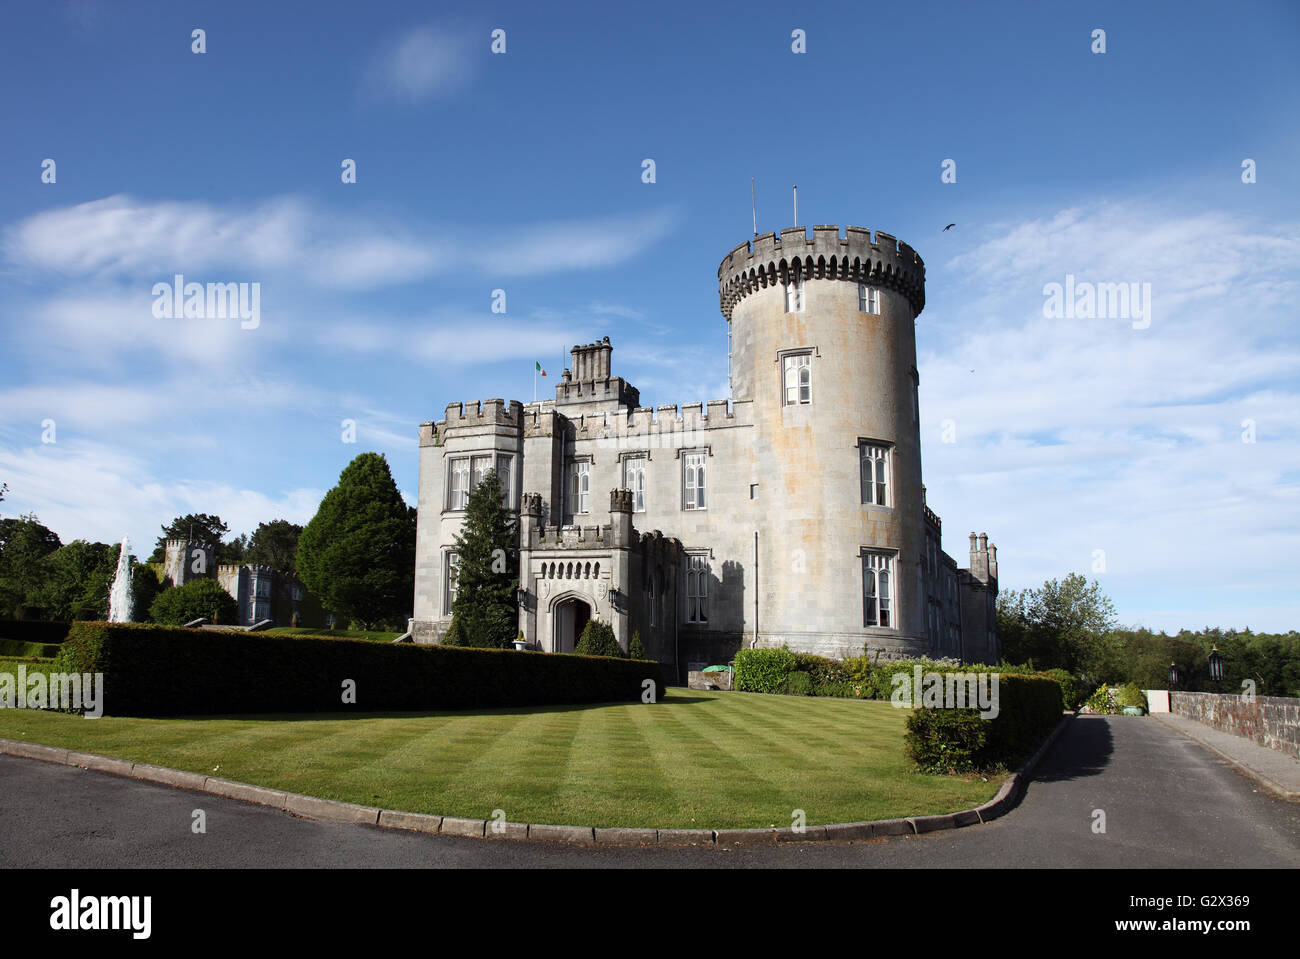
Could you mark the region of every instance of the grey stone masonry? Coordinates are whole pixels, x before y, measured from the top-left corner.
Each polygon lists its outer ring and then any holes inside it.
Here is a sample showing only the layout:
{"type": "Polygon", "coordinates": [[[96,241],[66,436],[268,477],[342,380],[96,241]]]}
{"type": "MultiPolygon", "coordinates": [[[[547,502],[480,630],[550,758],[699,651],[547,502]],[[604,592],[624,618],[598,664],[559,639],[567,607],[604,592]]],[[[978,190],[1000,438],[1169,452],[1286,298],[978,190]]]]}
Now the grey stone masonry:
{"type": "Polygon", "coordinates": [[[468,489],[489,469],[503,475],[507,505],[520,519],[519,629],[531,649],[567,653],[589,618],[609,622],[624,649],[637,634],[648,655],[674,669],[678,683],[703,666],[726,664],[740,649],[782,646],[831,657],[946,655],[996,663],[997,552],[983,533],[972,545],[969,571],[942,551],[940,516],[926,504],[922,474],[915,322],[925,303],[925,265],[916,251],[887,232],[819,225],[766,234],[733,248],[718,268],[719,308],[729,327],[730,398],[642,407],[639,390],[614,373],[609,336],[573,348],[552,399],[526,404],[498,399],[449,404],[442,419],[421,424],[413,639],[438,643],[449,627],[456,568],[454,549],[468,489]]]}
{"type": "Polygon", "coordinates": [[[1300,698],[1257,697],[1247,700],[1239,694],[1170,691],[1170,711],[1220,730],[1250,739],[1261,745],[1277,750],[1294,758],[1300,758],[1300,698]]]}

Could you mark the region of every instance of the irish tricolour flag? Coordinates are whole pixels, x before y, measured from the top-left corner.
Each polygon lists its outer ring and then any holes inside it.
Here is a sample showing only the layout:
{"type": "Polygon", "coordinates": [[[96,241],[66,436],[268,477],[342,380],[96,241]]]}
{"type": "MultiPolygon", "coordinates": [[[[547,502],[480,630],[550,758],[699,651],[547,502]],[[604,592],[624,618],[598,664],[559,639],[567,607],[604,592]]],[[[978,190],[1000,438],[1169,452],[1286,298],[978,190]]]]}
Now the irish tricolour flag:
{"type": "Polygon", "coordinates": [[[547,375],[546,371],[541,367],[540,362],[535,362],[535,372],[540,374],[541,376],[546,377],[547,375]]]}

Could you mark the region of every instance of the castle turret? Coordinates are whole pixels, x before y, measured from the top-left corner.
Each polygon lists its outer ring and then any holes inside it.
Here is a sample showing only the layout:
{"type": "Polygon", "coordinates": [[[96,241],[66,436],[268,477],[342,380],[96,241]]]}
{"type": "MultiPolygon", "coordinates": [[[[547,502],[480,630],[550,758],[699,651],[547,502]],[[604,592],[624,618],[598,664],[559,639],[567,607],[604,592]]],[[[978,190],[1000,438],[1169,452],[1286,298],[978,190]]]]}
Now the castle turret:
{"type": "Polygon", "coordinates": [[[182,538],[172,538],[164,540],[164,574],[175,586],[181,586],[193,580],[213,575],[215,553],[213,545],[182,538]]]}
{"type": "Polygon", "coordinates": [[[929,651],[921,573],[925,548],[916,370],[915,319],[924,306],[924,264],[912,249],[889,234],[853,227],[817,226],[766,234],[740,245],[724,258],[718,271],[721,314],[730,322],[733,401],[754,404],[754,472],[765,492],[757,521],[760,549],[758,581],[763,584],[756,618],[762,622],[763,645],[782,644],[832,655],[855,654],[865,642],[891,655],[929,651]]]}

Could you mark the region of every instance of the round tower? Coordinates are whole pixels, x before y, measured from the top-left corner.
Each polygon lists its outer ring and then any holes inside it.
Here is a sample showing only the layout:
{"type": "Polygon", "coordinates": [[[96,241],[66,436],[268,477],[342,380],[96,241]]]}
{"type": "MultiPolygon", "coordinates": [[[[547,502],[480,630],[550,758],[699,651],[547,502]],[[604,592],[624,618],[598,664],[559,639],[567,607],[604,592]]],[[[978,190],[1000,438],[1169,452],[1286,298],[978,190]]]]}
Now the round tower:
{"type": "Polygon", "coordinates": [[[753,452],[758,504],[758,645],[791,647],[830,656],[861,655],[864,644],[888,656],[927,653],[923,569],[924,535],[914,319],[924,307],[924,263],[910,247],[887,234],[857,227],[815,226],[810,239],[803,226],[757,237],[728,253],[718,270],[721,311],[731,325],[733,401],[752,402],[755,438],[753,452]]]}

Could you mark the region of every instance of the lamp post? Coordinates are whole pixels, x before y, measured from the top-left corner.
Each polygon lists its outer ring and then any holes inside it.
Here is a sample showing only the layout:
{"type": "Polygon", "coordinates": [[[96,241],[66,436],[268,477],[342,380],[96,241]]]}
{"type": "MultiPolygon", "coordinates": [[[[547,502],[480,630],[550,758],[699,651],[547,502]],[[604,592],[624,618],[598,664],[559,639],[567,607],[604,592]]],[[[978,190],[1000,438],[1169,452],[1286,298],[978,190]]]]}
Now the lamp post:
{"type": "Polygon", "coordinates": [[[1220,691],[1220,688],[1223,677],[1223,656],[1217,649],[1217,645],[1213,645],[1211,653],[1209,655],[1209,671],[1211,680],[1216,684],[1216,691],[1220,691]]]}
{"type": "Polygon", "coordinates": [[[1171,690],[1177,687],[1180,676],[1176,662],[1171,662],[1169,669],[1169,682],[1171,690]]]}

